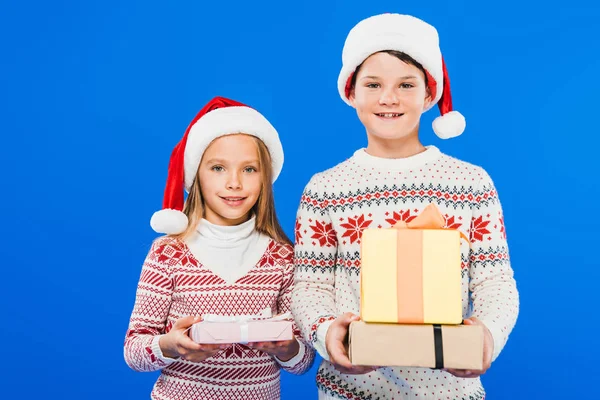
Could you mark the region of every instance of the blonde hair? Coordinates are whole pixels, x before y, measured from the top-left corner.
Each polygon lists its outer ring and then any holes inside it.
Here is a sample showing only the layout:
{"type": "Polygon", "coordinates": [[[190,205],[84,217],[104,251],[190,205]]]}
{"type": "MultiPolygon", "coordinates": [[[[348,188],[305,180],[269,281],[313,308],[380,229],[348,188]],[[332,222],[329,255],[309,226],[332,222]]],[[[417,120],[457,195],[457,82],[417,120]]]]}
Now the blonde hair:
{"type": "MultiPolygon", "coordinates": [[[[272,184],[272,176],[273,174],[270,154],[264,142],[255,136],[251,136],[254,140],[257,146],[258,159],[262,185],[260,194],[256,202],[250,211],[256,216],[255,228],[257,231],[270,237],[278,242],[291,245],[292,244],[280,225],[275,210],[275,205],[272,184]]],[[[184,205],[183,212],[188,218],[188,225],[185,231],[173,236],[181,240],[184,239],[194,232],[199,222],[204,216],[204,202],[202,196],[199,174],[197,172],[184,205]]]]}

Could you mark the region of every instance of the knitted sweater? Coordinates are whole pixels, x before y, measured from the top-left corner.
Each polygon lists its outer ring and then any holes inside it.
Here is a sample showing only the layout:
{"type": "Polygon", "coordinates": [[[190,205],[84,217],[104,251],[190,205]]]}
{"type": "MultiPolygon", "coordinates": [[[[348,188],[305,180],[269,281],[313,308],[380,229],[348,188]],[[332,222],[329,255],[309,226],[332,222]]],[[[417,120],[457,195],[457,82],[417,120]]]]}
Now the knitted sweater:
{"type": "MultiPolygon", "coordinates": [[[[294,324],[294,331],[300,345],[299,354],[287,363],[265,353],[237,343],[199,363],[163,357],[159,345],[160,335],[167,333],[172,327],[176,320],[185,316],[210,314],[231,315],[256,314],[270,306],[275,314],[289,311],[291,293],[293,285],[293,250],[290,246],[268,239],[259,260],[238,277],[229,274],[224,277],[222,268],[209,268],[197,259],[209,259],[206,254],[199,254],[191,250],[196,247],[206,247],[208,242],[193,241],[189,244],[173,238],[163,237],[155,241],[144,263],[138,286],[135,303],[125,341],[124,351],[127,364],[133,369],[139,371],[162,370],[150,396],[154,399],[221,399],[267,400],[280,398],[280,368],[295,374],[301,374],[310,368],[314,357],[314,350],[305,344],[298,329],[294,324]]],[[[264,238],[257,238],[255,233],[242,243],[264,243],[264,238]]],[[[235,260],[235,251],[231,251],[230,260],[235,260]]],[[[246,248],[243,253],[252,255],[246,248]]]]}
{"type": "Polygon", "coordinates": [[[446,227],[459,229],[470,238],[471,246],[461,241],[462,271],[462,302],[464,318],[474,316],[480,319],[491,332],[494,343],[493,359],[497,358],[514,326],[518,314],[519,298],[510,263],[501,205],[492,180],[483,169],[443,154],[431,145],[422,153],[404,159],[385,159],[372,156],[360,149],[349,159],[326,171],[313,176],[303,192],[296,222],[295,241],[296,285],[292,295],[292,311],[301,330],[324,359],[318,371],[317,380],[320,398],[341,399],[482,399],[486,395],[479,379],[457,378],[446,372],[424,368],[381,368],[366,375],[346,375],[338,372],[329,361],[324,341],[327,330],[336,317],[346,312],[360,315],[360,245],[362,231],[366,228],[389,228],[399,220],[410,221],[430,203],[436,204],[446,218],[446,227]]]}

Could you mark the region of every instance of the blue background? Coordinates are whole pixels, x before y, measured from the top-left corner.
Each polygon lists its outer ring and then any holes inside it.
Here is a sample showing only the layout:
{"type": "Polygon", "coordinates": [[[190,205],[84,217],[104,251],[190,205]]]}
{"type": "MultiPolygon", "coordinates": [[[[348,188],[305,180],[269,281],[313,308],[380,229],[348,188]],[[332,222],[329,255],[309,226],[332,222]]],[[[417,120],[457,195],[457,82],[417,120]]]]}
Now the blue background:
{"type": "MultiPolygon", "coordinates": [[[[500,2],[309,1],[288,3],[280,1],[176,2],[110,0],[95,2],[57,0],[53,2],[4,1],[0,10],[0,165],[2,169],[1,290],[4,327],[0,332],[2,398],[146,399],[158,374],[130,371],[123,360],[123,342],[143,260],[155,235],[148,224],[151,214],[160,207],[170,152],[197,111],[215,94],[237,99],[258,109],[278,128],[287,155],[284,171],[275,185],[278,216],[291,237],[300,194],[311,175],[342,161],[367,142],[355,112],[338,98],[336,85],[344,39],[352,26],[365,17],[382,12],[409,13],[425,19],[438,28],[453,87],[454,105],[467,117],[467,131],[462,137],[445,142],[436,138],[429,128],[437,109],[423,116],[422,141],[487,169],[496,183],[504,208],[512,260],[521,297],[521,315],[506,348],[483,380],[490,399],[589,398],[598,395],[593,380],[599,355],[593,325],[597,322],[599,269],[597,235],[598,212],[597,135],[600,52],[597,5],[578,0],[554,4],[507,0],[500,2]]],[[[315,368],[302,377],[283,375],[283,399],[316,398],[315,368]]]]}

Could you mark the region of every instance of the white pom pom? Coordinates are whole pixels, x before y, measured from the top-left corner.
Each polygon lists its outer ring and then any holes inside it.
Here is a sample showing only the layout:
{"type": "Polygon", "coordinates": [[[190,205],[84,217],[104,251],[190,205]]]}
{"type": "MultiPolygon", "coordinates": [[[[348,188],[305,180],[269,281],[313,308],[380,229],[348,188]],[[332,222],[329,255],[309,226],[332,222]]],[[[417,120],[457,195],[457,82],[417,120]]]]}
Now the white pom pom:
{"type": "Polygon", "coordinates": [[[172,209],[164,209],[154,213],[150,222],[152,229],[158,233],[171,234],[178,234],[184,232],[188,225],[188,218],[183,212],[172,209]]]}
{"type": "Polygon", "coordinates": [[[447,139],[459,136],[463,133],[466,127],[466,121],[463,115],[456,111],[451,111],[442,116],[437,117],[433,122],[433,129],[437,136],[443,139],[447,139]]]}

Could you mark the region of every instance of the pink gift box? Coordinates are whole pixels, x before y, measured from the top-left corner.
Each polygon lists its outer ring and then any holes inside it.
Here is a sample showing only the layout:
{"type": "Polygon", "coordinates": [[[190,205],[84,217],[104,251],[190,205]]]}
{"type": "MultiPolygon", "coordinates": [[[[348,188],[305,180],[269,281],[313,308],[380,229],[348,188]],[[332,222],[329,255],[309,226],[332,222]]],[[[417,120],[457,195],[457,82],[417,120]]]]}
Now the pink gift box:
{"type": "Polygon", "coordinates": [[[281,341],[293,339],[292,322],[283,320],[278,321],[260,320],[238,322],[210,322],[204,321],[197,323],[192,326],[190,335],[193,341],[204,344],[216,344],[245,343],[269,341],[281,341]]]}

